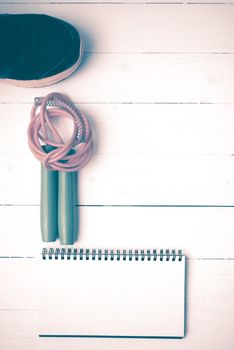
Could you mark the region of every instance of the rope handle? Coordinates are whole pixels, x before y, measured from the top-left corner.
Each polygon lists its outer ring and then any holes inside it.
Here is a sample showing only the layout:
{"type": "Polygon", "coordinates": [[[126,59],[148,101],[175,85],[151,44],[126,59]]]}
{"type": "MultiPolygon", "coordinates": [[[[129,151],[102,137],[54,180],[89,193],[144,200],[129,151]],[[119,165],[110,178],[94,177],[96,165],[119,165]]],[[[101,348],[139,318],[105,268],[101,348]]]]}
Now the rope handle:
{"type": "Polygon", "coordinates": [[[28,127],[28,145],[34,156],[49,170],[55,170],[67,172],[71,172],[78,171],[88,163],[94,151],[94,147],[92,131],[88,120],[84,114],[80,113],[71,100],[65,95],[58,93],[51,93],[44,97],[35,97],[31,112],[31,120],[28,127]],[[53,124],[53,118],[70,118],[73,122],[73,131],[69,141],[65,142],[53,124]],[[45,151],[50,148],[50,152],[45,151]],[[75,153],[71,151],[75,149],[75,153]]]}

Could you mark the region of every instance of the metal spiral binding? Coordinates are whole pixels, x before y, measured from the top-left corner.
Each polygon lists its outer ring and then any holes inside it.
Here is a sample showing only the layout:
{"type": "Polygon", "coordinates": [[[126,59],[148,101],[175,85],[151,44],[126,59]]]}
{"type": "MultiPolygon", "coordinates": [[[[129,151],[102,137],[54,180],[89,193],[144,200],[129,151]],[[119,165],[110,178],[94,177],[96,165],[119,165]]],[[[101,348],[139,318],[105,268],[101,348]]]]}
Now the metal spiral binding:
{"type": "Polygon", "coordinates": [[[159,250],[153,249],[142,250],[134,249],[136,250],[128,249],[119,250],[109,249],[98,249],[68,248],[43,248],[42,253],[42,259],[45,260],[47,259],[52,260],[52,259],[59,260],[57,259],[64,260],[105,260],[105,261],[109,260],[112,261],[114,260],[121,261],[119,260],[128,261],[182,261],[183,255],[181,250],[176,251],[176,250],[163,249],[159,250]]]}

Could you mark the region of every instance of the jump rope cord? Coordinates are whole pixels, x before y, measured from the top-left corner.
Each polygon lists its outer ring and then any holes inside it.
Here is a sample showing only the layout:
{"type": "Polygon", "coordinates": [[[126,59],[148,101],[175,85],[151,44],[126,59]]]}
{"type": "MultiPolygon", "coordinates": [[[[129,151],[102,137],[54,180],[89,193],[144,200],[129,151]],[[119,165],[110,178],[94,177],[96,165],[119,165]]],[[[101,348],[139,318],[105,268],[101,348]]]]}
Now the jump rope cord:
{"type": "Polygon", "coordinates": [[[77,171],[86,165],[92,156],[94,147],[91,127],[88,120],[83,114],[78,111],[76,107],[68,97],[58,93],[50,93],[45,97],[36,99],[31,111],[31,120],[28,129],[28,140],[29,148],[37,159],[49,170],[55,170],[67,172],[72,172],[77,171]],[[62,137],[53,124],[53,118],[70,118],[73,122],[73,131],[70,140],[65,143],[62,137]],[[43,145],[48,145],[53,147],[50,152],[46,152],[43,145]],[[76,152],[70,152],[72,149],[76,152]],[[40,108],[39,112],[36,111],[40,108]]]}

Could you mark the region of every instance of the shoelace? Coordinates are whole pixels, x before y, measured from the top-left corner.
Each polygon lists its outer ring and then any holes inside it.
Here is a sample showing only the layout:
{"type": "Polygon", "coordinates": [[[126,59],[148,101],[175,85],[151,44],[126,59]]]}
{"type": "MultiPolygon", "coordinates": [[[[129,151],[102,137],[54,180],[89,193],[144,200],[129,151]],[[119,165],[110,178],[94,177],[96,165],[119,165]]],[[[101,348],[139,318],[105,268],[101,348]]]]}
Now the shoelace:
{"type": "Polygon", "coordinates": [[[93,153],[94,147],[92,132],[88,119],[82,114],[78,110],[69,98],[59,93],[51,93],[44,97],[39,97],[35,98],[33,106],[31,110],[31,120],[28,129],[28,140],[29,148],[37,159],[49,170],[56,170],[66,172],[71,172],[78,171],[88,163],[93,153]],[[69,118],[73,120],[73,131],[70,140],[65,143],[65,142],[53,124],[53,118],[59,118],[57,117],[69,118]],[[51,151],[47,153],[43,145],[48,145],[54,147],[51,151]],[[75,153],[70,151],[75,149],[75,153]],[[40,108],[39,112],[36,111],[40,108]]]}

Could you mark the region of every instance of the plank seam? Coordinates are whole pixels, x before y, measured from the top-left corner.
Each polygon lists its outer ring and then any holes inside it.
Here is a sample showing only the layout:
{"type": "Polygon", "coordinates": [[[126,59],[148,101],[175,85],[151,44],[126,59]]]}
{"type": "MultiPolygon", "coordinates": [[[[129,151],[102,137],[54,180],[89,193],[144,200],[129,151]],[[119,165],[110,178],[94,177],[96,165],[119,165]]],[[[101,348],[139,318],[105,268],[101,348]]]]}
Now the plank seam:
{"type": "Polygon", "coordinates": [[[165,2],[159,1],[144,1],[140,2],[120,1],[113,1],[115,2],[107,1],[90,1],[86,2],[82,1],[74,1],[67,2],[63,1],[33,2],[16,2],[10,1],[12,2],[2,2],[0,5],[186,5],[190,6],[191,5],[195,6],[206,5],[212,6],[229,5],[233,5],[234,3],[234,2],[200,2],[174,1],[176,2],[170,1],[165,2]]]}
{"type": "MultiPolygon", "coordinates": [[[[78,207],[91,207],[118,208],[234,208],[234,205],[194,205],[190,204],[186,205],[180,204],[157,204],[153,205],[141,204],[80,204],[75,206],[78,207]]],[[[19,203],[15,204],[11,204],[5,203],[7,204],[0,204],[0,207],[38,207],[41,205],[37,204],[25,204],[19,203]]]]}

